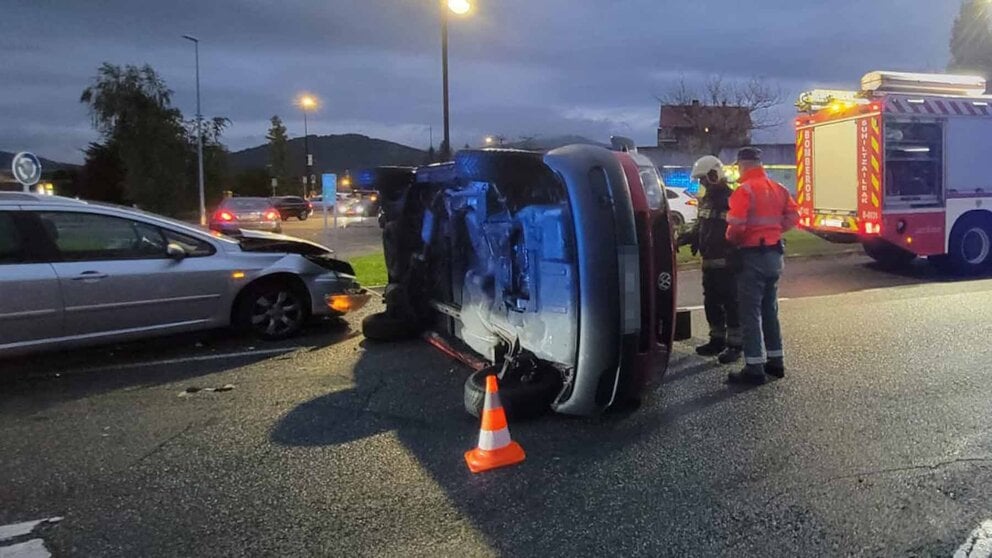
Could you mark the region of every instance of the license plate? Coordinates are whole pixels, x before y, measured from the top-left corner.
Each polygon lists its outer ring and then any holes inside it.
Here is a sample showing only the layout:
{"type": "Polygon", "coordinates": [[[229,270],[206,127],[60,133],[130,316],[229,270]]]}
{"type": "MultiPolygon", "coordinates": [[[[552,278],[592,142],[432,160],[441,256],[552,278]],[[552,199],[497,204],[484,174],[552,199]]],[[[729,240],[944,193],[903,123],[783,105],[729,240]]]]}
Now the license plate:
{"type": "Polygon", "coordinates": [[[823,225],[827,227],[836,228],[844,228],[844,222],[839,219],[823,219],[823,225]]]}

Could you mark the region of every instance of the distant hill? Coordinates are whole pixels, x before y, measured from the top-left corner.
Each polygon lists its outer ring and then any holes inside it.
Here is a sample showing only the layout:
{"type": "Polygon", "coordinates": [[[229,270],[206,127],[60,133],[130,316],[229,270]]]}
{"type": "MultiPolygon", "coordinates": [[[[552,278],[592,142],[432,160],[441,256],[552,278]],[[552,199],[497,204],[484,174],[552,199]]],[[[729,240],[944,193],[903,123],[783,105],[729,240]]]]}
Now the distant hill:
{"type": "MultiPolygon", "coordinates": [[[[316,175],[322,172],[337,172],[389,165],[410,166],[423,164],[427,156],[427,152],[397,143],[356,134],[343,134],[345,135],[309,136],[310,151],[314,156],[314,167],[316,175]]],[[[269,147],[267,144],[235,152],[230,154],[229,162],[235,170],[264,169],[269,162],[269,147]]],[[[304,171],[305,161],[304,138],[294,138],[288,142],[290,166],[289,172],[293,175],[301,175],[304,171]]]]}
{"type": "MultiPolygon", "coordinates": [[[[43,172],[59,170],[69,170],[78,168],[78,165],[59,162],[43,158],[40,157],[43,172]]],[[[13,157],[17,154],[12,152],[0,151],[0,172],[5,172],[9,174],[13,157]]]]}

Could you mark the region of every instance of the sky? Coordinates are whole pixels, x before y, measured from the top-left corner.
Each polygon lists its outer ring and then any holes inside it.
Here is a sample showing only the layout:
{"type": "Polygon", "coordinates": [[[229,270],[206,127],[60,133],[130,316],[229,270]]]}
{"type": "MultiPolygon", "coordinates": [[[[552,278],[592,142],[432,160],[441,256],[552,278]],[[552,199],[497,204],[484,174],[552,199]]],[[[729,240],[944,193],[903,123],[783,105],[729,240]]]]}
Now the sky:
{"type": "MultiPolygon", "coordinates": [[[[194,46],[180,37],[185,34],[199,37],[203,115],[229,117],[233,122],[224,141],[233,151],[263,143],[271,115],[282,116],[292,137],[303,135],[303,118],[293,101],[302,91],[313,92],[321,101],[320,111],[310,116],[310,134],[359,133],[424,148],[441,138],[440,0],[1,0],[0,6],[0,151],[30,150],[50,159],[80,163],[84,146],[99,138],[79,97],[102,63],[152,65],[174,91],[173,102],[190,118],[195,112],[194,46]]],[[[784,123],[755,137],[760,141],[790,141],[791,104],[799,92],[813,87],[856,88],[860,76],[872,70],[941,71],[947,65],[949,33],[959,6],[958,0],[688,0],[471,0],[474,9],[466,16],[451,16],[449,45],[452,145],[480,145],[486,135],[516,137],[576,134],[603,141],[616,134],[632,137],[641,145],[655,145],[659,102],[683,78],[692,87],[717,74],[731,81],[760,77],[783,91],[784,102],[772,119],[784,123]]]]}

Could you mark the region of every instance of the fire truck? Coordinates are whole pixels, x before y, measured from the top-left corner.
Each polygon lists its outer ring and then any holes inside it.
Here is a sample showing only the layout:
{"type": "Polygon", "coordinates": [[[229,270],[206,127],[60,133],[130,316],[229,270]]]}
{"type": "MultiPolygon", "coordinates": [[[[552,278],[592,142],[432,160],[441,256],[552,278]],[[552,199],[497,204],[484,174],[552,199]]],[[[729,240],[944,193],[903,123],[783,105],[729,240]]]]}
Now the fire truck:
{"type": "Polygon", "coordinates": [[[992,96],[986,95],[986,80],[972,76],[873,72],[862,77],[860,91],[813,91],[802,94],[797,105],[801,112],[796,121],[797,193],[802,228],[834,242],[861,242],[868,255],[885,265],[904,264],[922,255],[961,273],[975,273],[992,266],[992,177],[989,166],[992,153],[992,96]]]}

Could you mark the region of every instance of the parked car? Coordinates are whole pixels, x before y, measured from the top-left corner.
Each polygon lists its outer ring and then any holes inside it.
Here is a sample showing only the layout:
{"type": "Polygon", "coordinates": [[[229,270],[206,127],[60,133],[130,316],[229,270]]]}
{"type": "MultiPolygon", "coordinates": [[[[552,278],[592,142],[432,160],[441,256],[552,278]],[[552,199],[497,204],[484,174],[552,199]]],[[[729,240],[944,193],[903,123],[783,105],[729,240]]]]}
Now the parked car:
{"type": "Polygon", "coordinates": [[[226,234],[239,235],[244,230],[260,230],[279,233],[281,229],[281,218],[279,213],[268,198],[248,197],[230,197],[223,200],[211,217],[209,225],[210,229],[226,234]]]}
{"type": "Polygon", "coordinates": [[[249,331],[264,339],[280,339],[295,335],[311,316],[339,316],[362,306],[370,295],[359,286],[351,266],[320,245],[286,236],[248,230],[238,240],[149,213],[53,196],[0,192],[0,312],[0,356],[134,339],[164,334],[230,326],[249,331]]]}
{"type": "Polygon", "coordinates": [[[698,219],[698,199],[687,191],[685,188],[666,187],[666,194],[672,217],[673,225],[677,227],[687,224],[692,224],[698,219]]]}
{"type": "Polygon", "coordinates": [[[481,413],[486,375],[499,375],[502,403],[512,417],[538,414],[550,408],[565,414],[591,415],[619,403],[640,398],[648,386],[656,384],[667,367],[674,331],[675,309],[675,262],[671,223],[657,171],[645,156],[590,146],[567,146],[544,154],[512,150],[461,150],[454,162],[411,169],[384,168],[374,181],[382,199],[385,255],[390,283],[385,292],[386,311],[365,318],[362,332],[372,340],[389,341],[417,335],[427,329],[440,334],[451,352],[476,355],[491,364],[465,380],[465,408],[472,415],[481,413]]]}
{"type": "Polygon", "coordinates": [[[306,220],[313,212],[313,208],[312,203],[298,196],[282,196],[270,198],[270,203],[278,212],[282,220],[285,221],[293,217],[301,221],[306,220]]]}

